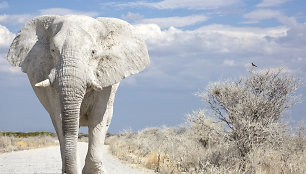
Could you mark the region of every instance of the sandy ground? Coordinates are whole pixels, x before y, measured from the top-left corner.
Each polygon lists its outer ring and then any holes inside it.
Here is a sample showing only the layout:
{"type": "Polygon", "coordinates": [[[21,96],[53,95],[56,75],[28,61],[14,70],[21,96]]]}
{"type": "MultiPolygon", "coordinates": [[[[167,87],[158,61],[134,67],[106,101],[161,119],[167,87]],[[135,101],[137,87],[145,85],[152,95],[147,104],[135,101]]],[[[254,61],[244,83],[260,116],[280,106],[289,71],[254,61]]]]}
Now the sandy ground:
{"type": "MultiPolygon", "coordinates": [[[[29,173],[34,174],[49,174],[61,173],[61,162],[60,151],[59,146],[53,146],[49,147],[22,151],[0,154],[0,174],[25,174],[29,173]]],[[[126,163],[119,160],[111,155],[108,151],[108,146],[105,146],[104,157],[103,163],[106,170],[107,174],[153,174],[154,172],[150,170],[138,168],[126,163]]],[[[81,160],[81,164],[83,167],[87,150],[87,143],[81,143],[81,141],[78,145],[80,158],[81,160]]]]}

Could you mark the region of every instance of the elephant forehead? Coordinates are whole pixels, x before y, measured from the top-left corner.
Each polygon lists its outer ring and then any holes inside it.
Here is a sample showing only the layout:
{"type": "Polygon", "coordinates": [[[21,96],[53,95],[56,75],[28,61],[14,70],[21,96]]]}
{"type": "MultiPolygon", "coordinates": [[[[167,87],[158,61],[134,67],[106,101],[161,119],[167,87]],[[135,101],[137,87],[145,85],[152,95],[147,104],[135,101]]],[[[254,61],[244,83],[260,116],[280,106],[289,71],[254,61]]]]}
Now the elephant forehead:
{"type": "Polygon", "coordinates": [[[67,25],[64,26],[63,25],[61,30],[55,34],[51,40],[51,44],[52,42],[54,44],[54,48],[63,48],[64,46],[73,47],[80,49],[85,48],[83,49],[87,49],[87,47],[93,47],[96,43],[97,38],[94,33],[91,33],[81,28],[76,26],[72,26],[67,24],[67,25]]]}
{"type": "Polygon", "coordinates": [[[89,34],[83,30],[80,30],[68,29],[64,31],[61,31],[55,35],[50,44],[51,49],[55,49],[56,50],[60,52],[58,53],[64,53],[64,51],[72,52],[77,53],[90,54],[92,49],[96,47],[96,39],[90,34],[89,34]]]}
{"type": "Polygon", "coordinates": [[[54,33],[56,33],[64,28],[67,29],[81,29],[89,33],[94,35],[98,33],[101,33],[101,31],[105,30],[101,23],[95,19],[91,17],[79,15],[65,15],[67,16],[62,16],[58,18],[53,22],[54,26],[53,27],[54,33]]]}

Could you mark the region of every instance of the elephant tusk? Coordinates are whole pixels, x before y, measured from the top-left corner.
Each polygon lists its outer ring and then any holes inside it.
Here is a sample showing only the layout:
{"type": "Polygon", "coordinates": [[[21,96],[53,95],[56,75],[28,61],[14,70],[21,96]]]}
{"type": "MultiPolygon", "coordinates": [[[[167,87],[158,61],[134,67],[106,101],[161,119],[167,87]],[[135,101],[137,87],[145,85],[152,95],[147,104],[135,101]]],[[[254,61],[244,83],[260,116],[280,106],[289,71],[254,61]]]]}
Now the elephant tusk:
{"type": "Polygon", "coordinates": [[[35,84],[35,87],[46,87],[50,86],[51,83],[49,79],[47,79],[45,80],[35,84]]]}
{"type": "Polygon", "coordinates": [[[103,89],[97,82],[93,81],[92,82],[91,86],[92,86],[94,90],[99,91],[101,91],[103,89]]]}

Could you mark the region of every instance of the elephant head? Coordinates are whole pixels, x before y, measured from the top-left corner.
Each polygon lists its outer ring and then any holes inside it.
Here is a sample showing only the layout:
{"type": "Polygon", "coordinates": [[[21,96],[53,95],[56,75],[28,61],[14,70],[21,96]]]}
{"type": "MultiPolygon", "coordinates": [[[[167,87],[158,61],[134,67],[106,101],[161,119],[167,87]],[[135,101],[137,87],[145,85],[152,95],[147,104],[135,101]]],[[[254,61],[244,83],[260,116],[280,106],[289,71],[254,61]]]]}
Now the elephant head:
{"type": "Polygon", "coordinates": [[[98,91],[105,87],[118,83],[124,78],[143,70],[149,63],[149,59],[147,49],[145,43],[138,35],[133,27],[129,24],[121,20],[112,18],[93,18],[84,16],[69,15],[65,16],[43,16],[37,17],[26,23],[13,41],[8,54],[8,61],[13,65],[21,67],[23,72],[27,73],[32,84],[33,88],[54,88],[60,101],[65,148],[65,161],[67,173],[75,173],[76,169],[72,167],[76,161],[75,156],[77,139],[78,134],[80,109],[82,101],[87,90],[94,90],[98,91]]]}

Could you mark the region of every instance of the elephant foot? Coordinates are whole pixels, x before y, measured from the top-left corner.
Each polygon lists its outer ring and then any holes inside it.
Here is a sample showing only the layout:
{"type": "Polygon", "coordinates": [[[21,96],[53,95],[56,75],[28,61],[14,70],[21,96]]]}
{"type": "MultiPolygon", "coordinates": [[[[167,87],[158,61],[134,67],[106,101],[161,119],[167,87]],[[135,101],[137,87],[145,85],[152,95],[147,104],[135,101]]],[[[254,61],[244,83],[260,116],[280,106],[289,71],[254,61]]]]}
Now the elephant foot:
{"type": "Polygon", "coordinates": [[[103,166],[102,167],[102,162],[95,162],[91,160],[86,160],[85,165],[83,169],[82,174],[106,174],[106,172],[103,166]]]}
{"type": "Polygon", "coordinates": [[[82,173],[83,174],[106,174],[105,169],[103,167],[99,169],[97,168],[88,168],[84,167],[82,173]]]}

